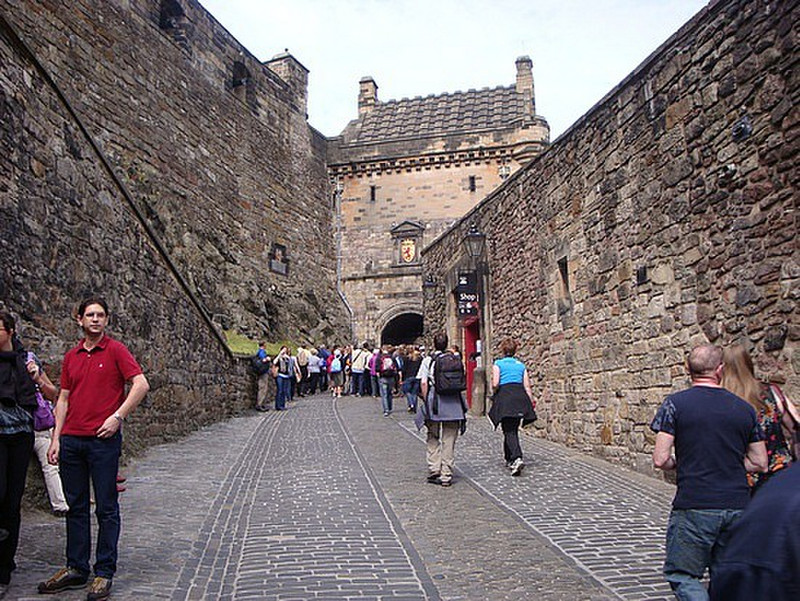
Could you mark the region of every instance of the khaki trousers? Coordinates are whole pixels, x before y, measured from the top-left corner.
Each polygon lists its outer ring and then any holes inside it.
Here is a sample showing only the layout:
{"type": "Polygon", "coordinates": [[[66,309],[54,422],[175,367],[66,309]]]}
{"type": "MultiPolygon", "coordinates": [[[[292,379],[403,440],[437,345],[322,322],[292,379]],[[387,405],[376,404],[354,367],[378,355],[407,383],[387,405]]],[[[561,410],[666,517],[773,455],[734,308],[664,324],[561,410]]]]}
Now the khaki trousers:
{"type": "Polygon", "coordinates": [[[34,449],[41,466],[52,510],[55,511],[67,511],[69,508],[66,502],[62,487],[58,466],[50,464],[47,458],[47,452],[49,448],[51,440],[51,430],[35,432],[34,445],[34,449]]]}
{"type": "Polygon", "coordinates": [[[441,481],[445,482],[452,480],[454,461],[455,446],[460,427],[459,422],[442,422],[426,421],[427,435],[426,456],[429,475],[440,475],[441,481]]]}
{"type": "Polygon", "coordinates": [[[258,385],[256,407],[263,409],[269,408],[267,400],[268,389],[269,381],[271,377],[268,371],[267,373],[263,374],[258,377],[258,385]]]}

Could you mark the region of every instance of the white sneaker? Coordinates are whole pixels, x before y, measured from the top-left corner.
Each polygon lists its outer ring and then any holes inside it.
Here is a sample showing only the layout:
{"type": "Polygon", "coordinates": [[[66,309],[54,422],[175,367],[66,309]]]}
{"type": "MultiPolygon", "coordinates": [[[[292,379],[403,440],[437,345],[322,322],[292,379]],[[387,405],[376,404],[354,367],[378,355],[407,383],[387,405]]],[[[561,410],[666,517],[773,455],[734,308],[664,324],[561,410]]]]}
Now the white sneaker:
{"type": "Polygon", "coordinates": [[[511,476],[519,476],[524,468],[524,463],[522,458],[518,458],[512,463],[511,468],[511,476]]]}

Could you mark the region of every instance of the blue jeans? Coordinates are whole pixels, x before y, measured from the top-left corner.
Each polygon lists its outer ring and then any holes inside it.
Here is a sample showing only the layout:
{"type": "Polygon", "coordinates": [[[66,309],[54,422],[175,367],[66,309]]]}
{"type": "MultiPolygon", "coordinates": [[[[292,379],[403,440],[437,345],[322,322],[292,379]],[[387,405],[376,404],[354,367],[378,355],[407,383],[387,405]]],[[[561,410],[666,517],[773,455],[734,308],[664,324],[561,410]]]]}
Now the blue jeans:
{"type": "Polygon", "coordinates": [[[365,385],[364,372],[359,372],[353,371],[351,375],[352,375],[352,393],[363,397],[365,389],[365,385]]]}
{"type": "Polygon", "coordinates": [[[729,540],[731,528],[743,510],[701,509],[677,510],[673,508],[669,518],[666,539],[666,558],[663,571],[678,601],[708,601],[709,597],[706,588],[701,581],[707,568],[713,576],[714,568],[729,540]]]}
{"type": "Polygon", "coordinates": [[[420,381],[413,377],[405,381],[403,387],[407,400],[407,404],[409,408],[416,410],[418,392],[419,390],[420,381]]]}
{"type": "Polygon", "coordinates": [[[379,377],[379,385],[382,405],[384,413],[390,413],[392,410],[392,397],[395,378],[393,377],[389,378],[383,377],[379,377]]]}
{"type": "Polygon", "coordinates": [[[62,435],[60,439],[59,470],[65,496],[69,509],[66,520],[67,532],[67,566],[88,575],[90,571],[90,478],[94,488],[96,508],[95,512],[98,524],[94,572],[99,577],[112,578],[116,570],[117,550],[121,524],[116,480],[121,449],[122,436],[119,432],[109,438],[85,437],[62,435]]]}
{"type": "Polygon", "coordinates": [[[286,377],[282,377],[279,375],[276,379],[276,390],[277,388],[275,403],[276,410],[281,410],[286,408],[286,403],[289,399],[290,395],[290,387],[291,385],[290,378],[286,377]]]}

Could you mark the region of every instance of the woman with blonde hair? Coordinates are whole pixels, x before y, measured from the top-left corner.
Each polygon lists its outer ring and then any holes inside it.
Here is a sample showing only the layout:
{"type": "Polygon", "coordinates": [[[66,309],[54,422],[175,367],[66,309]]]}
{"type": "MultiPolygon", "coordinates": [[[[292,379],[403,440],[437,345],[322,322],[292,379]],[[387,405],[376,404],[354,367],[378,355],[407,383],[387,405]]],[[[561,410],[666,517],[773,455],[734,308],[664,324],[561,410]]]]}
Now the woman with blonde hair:
{"type": "Polygon", "coordinates": [[[752,405],[757,413],[760,424],[765,433],[768,458],[768,472],[760,474],[747,474],[753,494],[776,472],[788,466],[793,460],[791,445],[796,438],[800,415],[792,402],[788,400],[776,384],[761,382],[755,377],[752,359],[745,348],[737,344],[725,349],[723,355],[724,368],[721,385],[752,405]],[[784,434],[782,425],[792,434],[788,441],[784,434]]]}

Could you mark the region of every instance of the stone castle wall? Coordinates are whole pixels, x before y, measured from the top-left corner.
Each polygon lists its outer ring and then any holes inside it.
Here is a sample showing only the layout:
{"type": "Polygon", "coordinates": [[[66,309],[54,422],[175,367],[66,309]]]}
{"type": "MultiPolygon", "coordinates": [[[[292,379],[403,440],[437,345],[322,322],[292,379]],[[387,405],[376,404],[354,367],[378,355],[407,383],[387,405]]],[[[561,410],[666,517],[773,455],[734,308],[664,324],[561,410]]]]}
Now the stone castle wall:
{"type": "MultiPolygon", "coordinates": [[[[332,208],[325,164],[326,141],[306,123],[306,70],[288,54],[269,62],[289,80],[285,81],[250,54],[195,1],[122,0],[81,2],[2,0],[0,8],[53,77],[97,141],[189,285],[220,326],[267,339],[338,338],[348,331],[343,305],[335,299],[335,260],[323,261],[307,250],[333,247],[332,208]],[[289,277],[269,270],[270,253],[276,243],[288,252],[289,277]],[[184,13],[165,26],[161,6],[178,6],[184,13]]],[[[37,159],[47,174],[68,168],[65,158],[46,156],[37,159]]]]}
{"type": "Polygon", "coordinates": [[[284,71],[299,79],[288,83],[261,65],[195,2],[163,3],[183,6],[179,32],[160,27],[161,1],[46,1],[0,0],[0,59],[0,156],[1,258],[0,303],[20,316],[22,335],[48,364],[48,373],[57,378],[63,353],[80,335],[69,314],[78,299],[93,291],[108,297],[113,314],[110,332],[130,346],[152,384],[152,391],[126,427],[127,451],[177,436],[245,409],[253,400],[251,374],[225,348],[217,328],[225,327],[268,340],[346,339],[348,319],[335,291],[335,260],[326,253],[306,251],[333,247],[332,211],[325,168],[325,139],[306,124],[304,71],[295,61],[284,71]],[[269,271],[269,252],[275,242],[288,250],[289,276],[269,271]],[[52,86],[35,66],[37,59],[56,84],[52,86]]]}
{"type": "Polygon", "coordinates": [[[759,375],[783,382],[791,398],[800,399],[800,334],[797,302],[800,297],[796,187],[799,117],[794,66],[799,4],[727,0],[710,3],[537,159],[514,176],[423,253],[424,272],[435,277],[438,293],[425,304],[426,333],[455,322],[451,289],[454,272],[466,265],[461,242],[471,222],[487,235],[489,354],[497,355],[499,342],[508,335],[518,339],[539,400],[536,434],[649,471],[654,437],[647,426],[664,396],[687,385],[684,363],[688,350],[698,342],[742,343],[752,350],[759,375]]]}

